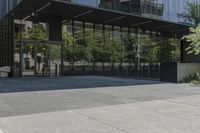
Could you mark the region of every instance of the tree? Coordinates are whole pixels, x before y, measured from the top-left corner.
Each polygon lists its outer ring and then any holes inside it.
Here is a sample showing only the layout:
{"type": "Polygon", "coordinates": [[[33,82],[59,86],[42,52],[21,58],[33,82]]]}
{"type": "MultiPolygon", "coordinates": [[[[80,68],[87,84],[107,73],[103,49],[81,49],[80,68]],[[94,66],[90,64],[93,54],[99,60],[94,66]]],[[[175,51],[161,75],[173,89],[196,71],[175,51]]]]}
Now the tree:
{"type": "Polygon", "coordinates": [[[183,37],[183,40],[184,38],[187,42],[191,43],[190,44],[186,50],[188,51],[188,54],[194,53],[196,55],[200,54],[200,24],[195,28],[190,28],[190,32],[191,32],[190,34],[183,37]]]}
{"type": "MultiPolygon", "coordinates": [[[[32,52],[33,54],[34,48],[34,40],[38,40],[43,41],[47,40],[47,33],[46,29],[43,24],[34,24],[36,25],[32,25],[32,27],[23,28],[22,31],[21,36],[20,33],[14,35],[15,42],[19,42],[20,40],[20,35],[22,40],[33,40],[28,44],[24,45],[24,47],[23,51],[30,52],[32,52]]],[[[43,53],[47,53],[47,50],[48,46],[46,45],[37,45],[37,52],[43,53]]],[[[16,45],[15,48],[17,50],[21,49],[20,48],[20,45],[16,45]]]]}
{"type": "MultiPolygon", "coordinates": [[[[25,40],[38,40],[43,41],[47,40],[47,32],[45,27],[43,26],[45,25],[39,24],[34,24],[36,25],[32,25],[32,27],[28,27],[27,30],[23,29],[22,34],[22,39],[25,40]]],[[[45,45],[37,45],[37,51],[40,52],[47,52],[47,46],[45,45]]],[[[33,52],[33,46],[35,45],[31,44],[27,44],[26,46],[25,44],[25,49],[28,51],[33,52]]],[[[16,40],[20,40],[18,39],[20,38],[18,34],[16,37],[16,40]]]]}
{"type": "Polygon", "coordinates": [[[47,40],[47,33],[46,29],[43,24],[36,24],[32,25],[32,27],[28,27],[27,34],[25,35],[24,33],[24,38],[30,39],[43,40],[47,40]]]}
{"type": "Polygon", "coordinates": [[[200,12],[199,14],[200,10],[200,3],[194,2],[188,2],[187,5],[186,10],[181,13],[179,13],[177,14],[179,18],[182,18],[186,20],[184,21],[189,21],[191,23],[195,23],[193,24],[198,25],[200,22],[200,12]]]}
{"type": "Polygon", "coordinates": [[[191,32],[190,34],[183,37],[183,39],[185,39],[189,42],[191,43],[189,47],[186,49],[190,52],[187,53],[192,53],[199,54],[199,43],[200,37],[199,39],[200,27],[200,3],[196,2],[188,2],[187,7],[185,12],[179,14],[177,14],[181,17],[186,19],[191,22],[194,21],[194,22],[197,27],[195,28],[190,28],[190,32],[191,32]]]}

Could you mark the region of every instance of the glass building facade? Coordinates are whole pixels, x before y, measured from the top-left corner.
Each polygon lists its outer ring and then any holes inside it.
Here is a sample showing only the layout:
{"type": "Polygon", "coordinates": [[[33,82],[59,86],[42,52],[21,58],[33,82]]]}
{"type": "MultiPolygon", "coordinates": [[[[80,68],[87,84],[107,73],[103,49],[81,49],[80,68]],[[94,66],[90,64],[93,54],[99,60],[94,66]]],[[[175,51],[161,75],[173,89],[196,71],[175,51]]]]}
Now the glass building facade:
{"type": "Polygon", "coordinates": [[[23,0],[1,0],[0,3],[0,12],[1,10],[0,14],[0,18],[1,18],[9,14],[10,11],[22,1],[23,0]]]}
{"type": "Polygon", "coordinates": [[[13,52],[13,21],[13,14],[10,13],[13,8],[21,1],[19,0],[1,0],[0,3],[0,67],[5,66],[12,66],[13,58],[12,56],[13,52]]]}
{"type": "Polygon", "coordinates": [[[151,78],[159,79],[160,75],[160,62],[180,62],[180,39],[174,34],[167,34],[163,35],[162,33],[145,30],[134,28],[113,26],[100,24],[94,24],[75,21],[71,21],[65,25],[67,30],[63,33],[68,36],[62,39],[66,39],[64,45],[64,75],[72,75],[89,74],[100,75],[113,76],[128,77],[151,78]],[[69,40],[66,38],[70,38],[69,40]]]}
{"type": "MultiPolygon", "coordinates": [[[[42,75],[46,73],[51,74],[51,69],[58,69],[62,64],[62,75],[85,75],[89,74],[96,75],[117,76],[128,77],[151,78],[160,79],[160,66],[161,62],[180,62],[181,56],[181,37],[175,33],[169,33],[169,34],[156,31],[121,25],[121,26],[102,24],[89,23],[83,19],[82,21],[68,20],[62,27],[62,36],[63,42],[62,46],[48,42],[48,23],[44,24],[39,22],[36,24],[28,23],[28,25],[23,24],[23,28],[14,22],[14,17],[15,13],[11,10],[23,0],[1,0],[0,3],[0,56],[0,67],[4,66],[21,67],[13,69],[13,73],[20,72],[26,69],[35,71],[34,73],[41,71],[42,75]],[[36,38],[38,29],[40,27],[39,33],[43,35],[42,41],[44,45],[40,45],[41,37],[36,38]],[[20,43],[28,39],[33,41],[24,42],[23,46],[20,43]],[[35,46],[35,42],[40,42],[35,46]],[[35,34],[35,37],[30,35],[35,34]]],[[[155,20],[162,20],[168,22],[194,25],[199,22],[200,14],[200,0],[60,0],[66,2],[94,8],[100,8],[104,10],[110,10],[116,12],[121,12],[155,20]]]]}
{"type": "Polygon", "coordinates": [[[193,24],[195,20],[191,20],[192,15],[193,16],[199,19],[200,15],[200,0],[66,0],[66,1],[75,3],[83,5],[112,10],[128,13],[136,15],[140,15],[144,17],[146,17],[168,21],[180,23],[193,24]],[[192,4],[196,4],[192,10],[188,9],[191,5],[192,4]],[[188,12],[190,14],[187,14],[187,10],[188,12]]]}

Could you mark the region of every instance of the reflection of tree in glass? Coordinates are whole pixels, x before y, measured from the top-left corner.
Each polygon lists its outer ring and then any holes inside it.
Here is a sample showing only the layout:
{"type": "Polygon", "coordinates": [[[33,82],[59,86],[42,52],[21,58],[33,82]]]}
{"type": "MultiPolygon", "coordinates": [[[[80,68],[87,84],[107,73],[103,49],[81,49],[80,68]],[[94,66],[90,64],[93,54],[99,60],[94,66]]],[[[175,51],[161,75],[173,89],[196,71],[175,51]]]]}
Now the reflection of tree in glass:
{"type": "MultiPolygon", "coordinates": [[[[23,30],[22,33],[22,40],[41,40],[39,41],[47,40],[47,32],[45,28],[42,24],[35,24],[33,25],[31,26],[33,27],[28,27],[28,29],[27,30],[23,30]]],[[[37,51],[40,52],[46,52],[47,48],[47,46],[45,45],[38,45],[37,47],[37,51]]],[[[32,44],[28,44],[26,45],[25,46],[25,50],[30,51],[28,52],[33,52],[33,49],[34,45],[32,44]]],[[[18,41],[20,37],[19,33],[16,38],[18,41]]]]}
{"type": "Polygon", "coordinates": [[[181,13],[179,13],[177,14],[179,18],[181,18],[185,19],[185,22],[188,22],[192,24],[198,25],[200,22],[200,3],[198,2],[188,2],[185,10],[181,13]]]}

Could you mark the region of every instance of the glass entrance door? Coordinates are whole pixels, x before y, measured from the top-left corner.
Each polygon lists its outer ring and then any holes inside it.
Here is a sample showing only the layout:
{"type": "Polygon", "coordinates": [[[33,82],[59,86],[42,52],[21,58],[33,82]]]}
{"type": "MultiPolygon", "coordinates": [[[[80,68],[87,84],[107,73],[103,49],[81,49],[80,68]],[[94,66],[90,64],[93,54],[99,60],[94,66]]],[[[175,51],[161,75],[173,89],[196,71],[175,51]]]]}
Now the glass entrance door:
{"type": "Polygon", "coordinates": [[[43,43],[37,43],[36,46],[35,61],[35,65],[34,63],[35,68],[34,75],[37,76],[48,76],[50,75],[50,71],[49,67],[50,69],[49,58],[49,44],[43,43]]]}
{"type": "Polygon", "coordinates": [[[35,48],[33,44],[31,43],[24,42],[22,43],[21,56],[21,68],[22,76],[34,76],[35,66],[35,48]]]}
{"type": "Polygon", "coordinates": [[[24,40],[22,41],[15,44],[17,44],[15,49],[15,77],[26,76],[36,76],[38,77],[57,76],[61,75],[61,42],[42,41],[24,40]]]}

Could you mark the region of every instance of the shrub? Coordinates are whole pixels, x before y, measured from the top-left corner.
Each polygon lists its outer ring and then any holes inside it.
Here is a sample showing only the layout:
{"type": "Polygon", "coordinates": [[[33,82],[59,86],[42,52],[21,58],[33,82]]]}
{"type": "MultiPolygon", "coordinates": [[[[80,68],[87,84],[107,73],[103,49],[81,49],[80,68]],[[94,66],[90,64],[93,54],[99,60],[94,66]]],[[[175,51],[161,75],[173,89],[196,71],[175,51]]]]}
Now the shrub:
{"type": "Polygon", "coordinates": [[[184,78],[183,82],[187,83],[200,84],[200,73],[196,73],[194,74],[189,76],[185,78],[184,78]]]}

